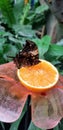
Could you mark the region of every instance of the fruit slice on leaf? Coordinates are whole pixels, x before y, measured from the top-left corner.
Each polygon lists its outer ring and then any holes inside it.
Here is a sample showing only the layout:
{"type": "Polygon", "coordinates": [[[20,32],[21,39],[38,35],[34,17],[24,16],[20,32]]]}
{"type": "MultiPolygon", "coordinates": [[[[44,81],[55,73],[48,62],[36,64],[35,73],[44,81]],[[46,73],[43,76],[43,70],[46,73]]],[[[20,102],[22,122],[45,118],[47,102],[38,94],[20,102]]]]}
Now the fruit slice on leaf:
{"type": "Polygon", "coordinates": [[[36,92],[42,92],[52,88],[53,87],[54,87],[57,82],[59,78],[59,74],[56,68],[49,62],[45,60],[40,60],[41,62],[36,65],[35,65],[28,67],[23,67],[19,69],[18,68],[17,74],[19,79],[24,86],[30,90],[36,92]]]}

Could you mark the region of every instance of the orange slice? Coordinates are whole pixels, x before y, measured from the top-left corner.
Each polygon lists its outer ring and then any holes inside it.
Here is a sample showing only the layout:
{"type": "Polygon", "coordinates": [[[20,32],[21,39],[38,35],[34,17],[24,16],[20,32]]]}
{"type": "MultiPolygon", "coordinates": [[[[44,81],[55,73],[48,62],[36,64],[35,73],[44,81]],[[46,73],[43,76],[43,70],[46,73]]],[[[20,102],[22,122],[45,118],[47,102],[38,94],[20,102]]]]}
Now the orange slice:
{"type": "Polygon", "coordinates": [[[59,74],[56,68],[57,67],[55,67],[49,62],[45,60],[40,60],[41,62],[36,65],[28,67],[23,67],[19,69],[18,68],[17,74],[19,79],[24,86],[28,89],[35,92],[41,92],[48,91],[46,90],[53,88],[51,87],[55,87],[54,86],[57,82],[59,78],[59,74]]]}

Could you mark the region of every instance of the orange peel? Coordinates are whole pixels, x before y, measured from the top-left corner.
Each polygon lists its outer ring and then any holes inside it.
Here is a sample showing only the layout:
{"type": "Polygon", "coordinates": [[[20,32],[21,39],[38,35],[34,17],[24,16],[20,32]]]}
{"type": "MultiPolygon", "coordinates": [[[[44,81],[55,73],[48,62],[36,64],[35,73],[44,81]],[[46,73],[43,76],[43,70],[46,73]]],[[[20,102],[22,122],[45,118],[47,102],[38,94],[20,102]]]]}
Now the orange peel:
{"type": "Polygon", "coordinates": [[[54,87],[57,82],[59,78],[59,74],[57,68],[54,66],[49,62],[45,60],[40,60],[41,62],[36,65],[35,65],[28,67],[23,67],[17,70],[17,74],[19,79],[24,86],[28,89],[34,92],[43,92],[48,90],[54,87]]]}

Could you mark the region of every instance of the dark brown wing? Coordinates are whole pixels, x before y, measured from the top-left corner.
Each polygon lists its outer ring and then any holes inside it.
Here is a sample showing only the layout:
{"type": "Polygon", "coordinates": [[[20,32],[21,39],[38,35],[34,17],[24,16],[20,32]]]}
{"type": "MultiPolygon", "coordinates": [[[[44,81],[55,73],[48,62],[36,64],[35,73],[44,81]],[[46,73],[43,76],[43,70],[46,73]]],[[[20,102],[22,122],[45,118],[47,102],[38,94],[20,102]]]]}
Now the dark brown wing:
{"type": "Polygon", "coordinates": [[[14,61],[17,67],[20,68],[23,66],[29,66],[37,64],[40,62],[39,59],[38,49],[35,43],[29,40],[26,40],[26,43],[22,51],[21,49],[14,59],[14,61]]]}

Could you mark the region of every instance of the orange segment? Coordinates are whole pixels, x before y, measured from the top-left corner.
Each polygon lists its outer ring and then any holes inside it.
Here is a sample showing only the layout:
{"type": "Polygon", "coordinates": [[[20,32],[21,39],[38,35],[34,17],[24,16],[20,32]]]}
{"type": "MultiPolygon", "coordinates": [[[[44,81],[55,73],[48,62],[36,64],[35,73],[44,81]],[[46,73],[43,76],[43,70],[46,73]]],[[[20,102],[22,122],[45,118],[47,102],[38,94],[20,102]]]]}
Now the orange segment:
{"type": "Polygon", "coordinates": [[[42,61],[38,64],[30,67],[23,67],[19,69],[18,68],[17,74],[19,79],[23,85],[32,91],[37,92],[39,92],[46,91],[46,90],[51,88],[55,86],[54,85],[57,83],[59,76],[59,74],[56,68],[49,62],[45,60],[39,60],[42,61]]]}

